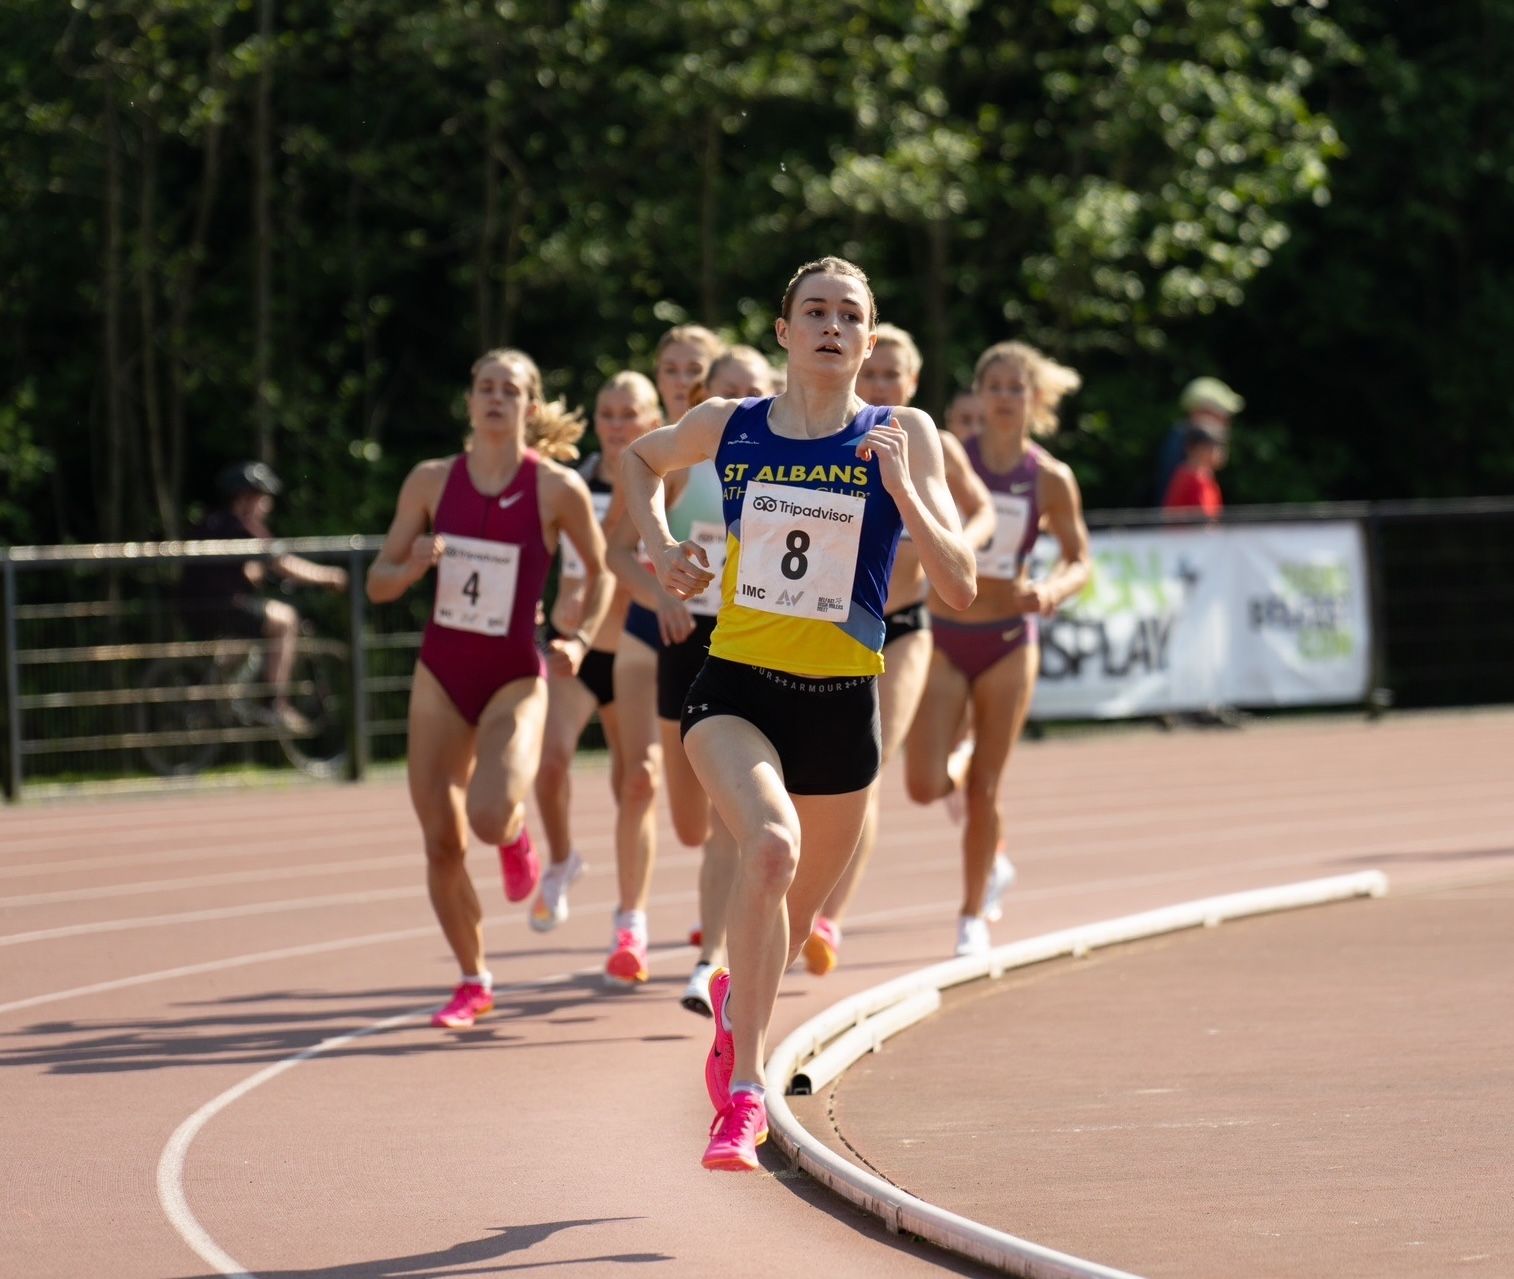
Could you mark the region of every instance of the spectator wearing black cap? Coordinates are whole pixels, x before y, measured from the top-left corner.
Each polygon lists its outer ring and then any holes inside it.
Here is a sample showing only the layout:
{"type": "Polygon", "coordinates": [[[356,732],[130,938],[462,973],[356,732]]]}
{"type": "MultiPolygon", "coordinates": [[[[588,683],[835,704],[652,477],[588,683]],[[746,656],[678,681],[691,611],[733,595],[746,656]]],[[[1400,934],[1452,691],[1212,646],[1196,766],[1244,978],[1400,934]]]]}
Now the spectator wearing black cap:
{"type": "Polygon", "coordinates": [[[1211,519],[1218,518],[1223,509],[1223,496],[1215,473],[1223,465],[1225,457],[1225,442],[1211,427],[1195,424],[1188,427],[1185,434],[1185,453],[1183,462],[1176,469],[1163,496],[1162,506],[1165,511],[1185,511],[1198,510],[1211,519]]]}
{"type": "MultiPolygon", "coordinates": [[[[208,638],[267,639],[263,679],[274,689],[270,716],[294,733],[307,730],[299,713],[287,700],[300,625],[298,612],[285,601],[268,599],[260,593],[270,572],[295,583],[344,590],[348,574],[339,567],[322,565],[293,554],[285,553],[234,560],[189,559],[178,588],[191,629],[208,638]]],[[[262,462],[242,462],[225,468],[216,479],[222,503],[190,531],[194,540],[272,539],[267,518],[283,486],[271,468],[262,462]]]]}
{"type": "Polygon", "coordinates": [[[1224,382],[1212,375],[1194,378],[1183,390],[1178,403],[1185,416],[1171,427],[1158,450],[1153,498],[1156,505],[1163,506],[1175,473],[1185,461],[1189,445],[1189,433],[1192,428],[1201,428],[1218,440],[1223,449],[1228,449],[1232,417],[1244,409],[1245,400],[1224,382]]]}

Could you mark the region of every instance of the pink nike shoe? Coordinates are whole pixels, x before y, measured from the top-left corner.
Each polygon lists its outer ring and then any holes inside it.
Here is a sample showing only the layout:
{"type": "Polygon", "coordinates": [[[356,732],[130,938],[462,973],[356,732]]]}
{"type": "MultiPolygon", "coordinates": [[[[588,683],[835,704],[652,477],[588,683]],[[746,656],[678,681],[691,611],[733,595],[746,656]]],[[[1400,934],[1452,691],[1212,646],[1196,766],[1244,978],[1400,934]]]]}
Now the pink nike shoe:
{"type": "Polygon", "coordinates": [[[464,982],[459,984],[448,1003],[432,1015],[431,1021],[432,1027],[460,1029],[473,1027],[476,1019],[494,1008],[491,990],[477,982],[464,982]]]}
{"type": "Polygon", "coordinates": [[[714,1025],[713,1043],[706,1060],[705,1075],[708,1094],[716,1112],[724,1112],[731,1103],[731,1085],[734,1068],[734,1042],[732,1033],[725,1029],[724,1018],[730,985],[730,972],[724,967],[717,969],[710,979],[709,992],[714,1025]]]}
{"type": "Polygon", "coordinates": [[[702,1160],[705,1169],[725,1171],[756,1171],[760,1165],[755,1149],[769,1137],[764,1100],[752,1093],[743,1091],[732,1094],[729,1104],[713,1121],[710,1140],[702,1160]]]}
{"type": "Polygon", "coordinates": [[[606,980],[625,985],[633,985],[646,982],[649,975],[647,965],[647,939],[631,929],[618,929],[616,935],[615,946],[606,962],[606,980]]]}
{"type": "Polygon", "coordinates": [[[506,898],[511,902],[520,902],[529,897],[536,886],[541,874],[540,860],[524,825],[520,834],[514,842],[499,848],[506,898]]]}

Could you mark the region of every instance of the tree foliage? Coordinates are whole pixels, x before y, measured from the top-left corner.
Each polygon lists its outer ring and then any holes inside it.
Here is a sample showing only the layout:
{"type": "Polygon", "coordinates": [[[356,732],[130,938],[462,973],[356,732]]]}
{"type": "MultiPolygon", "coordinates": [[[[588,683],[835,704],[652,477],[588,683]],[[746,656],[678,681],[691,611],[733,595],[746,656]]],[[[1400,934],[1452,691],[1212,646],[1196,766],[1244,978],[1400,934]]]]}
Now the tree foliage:
{"type": "MultiPolygon", "coordinates": [[[[1402,403],[1431,403],[1446,418],[1509,403],[1506,369],[1485,394],[1468,389],[1514,321],[1512,286],[1488,266],[1509,216],[1510,120],[1497,84],[1510,21],[1490,2],[1386,10],[1359,0],[1051,0],[1029,7],[951,0],[800,6],[785,0],[697,0],[663,7],[588,0],[53,0],[49,0],[15,0],[0,12],[0,333],[0,535],[15,541],[175,535],[221,462],[263,451],[291,483],[280,528],[305,532],[379,529],[402,471],[460,439],[462,379],[479,349],[510,342],[534,353],[554,391],[583,402],[615,367],[642,365],[667,324],[693,318],[769,348],[773,305],[795,263],[826,251],[856,257],[871,272],[884,315],[915,331],[928,358],[924,405],[937,412],[986,342],[1021,333],[1082,368],[1087,379],[1065,447],[1096,504],[1141,500],[1148,452],[1183,378],[1214,366],[1251,395],[1254,427],[1238,436],[1240,492],[1257,498],[1406,490],[1418,472],[1388,466],[1363,476],[1355,431],[1381,430],[1402,403]],[[1422,370],[1434,392],[1413,396],[1415,339],[1435,343],[1434,323],[1467,339],[1422,370]],[[1416,157],[1409,199],[1391,194],[1392,154],[1416,157]],[[1305,486],[1284,465],[1303,439],[1314,472],[1305,486]],[[1387,354],[1394,375],[1367,387],[1360,370],[1387,354]],[[1331,383],[1333,360],[1350,369],[1355,389],[1331,383]]],[[[1446,470],[1428,487],[1450,492],[1471,478],[1446,470]]]]}

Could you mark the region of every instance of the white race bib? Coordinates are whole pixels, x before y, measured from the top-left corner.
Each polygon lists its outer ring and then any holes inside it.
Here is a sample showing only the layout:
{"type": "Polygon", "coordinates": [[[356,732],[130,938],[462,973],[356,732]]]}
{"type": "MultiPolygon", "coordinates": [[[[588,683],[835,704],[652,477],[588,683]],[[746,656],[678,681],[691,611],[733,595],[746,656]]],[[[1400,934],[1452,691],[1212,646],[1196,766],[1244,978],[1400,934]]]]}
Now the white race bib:
{"type": "Polygon", "coordinates": [[[516,594],[521,548],[517,545],[444,533],[445,550],[437,568],[438,577],[433,619],[438,625],[495,637],[508,634],[516,594]]]}
{"type": "Polygon", "coordinates": [[[1030,496],[993,492],[991,496],[996,514],[994,532],[989,544],[976,552],[978,572],[981,576],[994,579],[1012,579],[1017,576],[1019,567],[1019,550],[1026,532],[1030,510],[1030,496]]]}
{"type": "Polygon", "coordinates": [[[714,573],[714,578],[701,594],[687,600],[687,606],[692,615],[714,616],[718,613],[721,602],[722,575],[726,556],[727,534],[723,524],[695,520],[691,525],[690,538],[704,549],[709,561],[709,570],[714,573]]]}
{"type": "MultiPolygon", "coordinates": [[[[586,577],[586,567],[576,548],[568,537],[561,537],[559,542],[561,555],[560,575],[565,578],[580,579],[586,577]]],[[[614,494],[602,492],[592,492],[590,496],[597,521],[603,526],[614,494]]]]}
{"type": "Polygon", "coordinates": [[[735,602],[751,608],[791,616],[841,622],[849,617],[866,498],[861,496],[811,490],[787,485],[753,482],[747,485],[742,506],[739,565],[735,602]]]}

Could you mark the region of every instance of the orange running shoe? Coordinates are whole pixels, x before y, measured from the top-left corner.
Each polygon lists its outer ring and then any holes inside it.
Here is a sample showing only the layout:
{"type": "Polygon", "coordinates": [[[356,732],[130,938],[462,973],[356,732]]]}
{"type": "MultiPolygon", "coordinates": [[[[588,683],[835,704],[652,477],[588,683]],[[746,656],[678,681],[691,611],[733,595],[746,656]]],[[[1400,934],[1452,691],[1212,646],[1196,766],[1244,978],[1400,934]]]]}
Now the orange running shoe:
{"type": "Polygon", "coordinates": [[[802,951],[808,971],[815,976],[826,976],[838,965],[841,930],[839,925],[827,917],[817,916],[811,934],[803,944],[802,951]]]}

